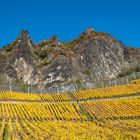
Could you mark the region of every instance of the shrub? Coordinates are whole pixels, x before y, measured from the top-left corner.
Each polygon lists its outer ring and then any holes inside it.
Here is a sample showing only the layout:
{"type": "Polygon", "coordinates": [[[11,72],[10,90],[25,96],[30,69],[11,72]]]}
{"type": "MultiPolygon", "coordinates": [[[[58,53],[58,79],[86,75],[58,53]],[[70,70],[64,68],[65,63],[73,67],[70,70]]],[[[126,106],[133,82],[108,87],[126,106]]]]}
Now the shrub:
{"type": "Polygon", "coordinates": [[[48,54],[47,50],[42,50],[39,55],[39,56],[41,59],[45,59],[46,58],[48,54]]]}
{"type": "Polygon", "coordinates": [[[11,45],[7,45],[9,46],[4,47],[6,52],[11,52],[13,48],[13,46],[11,45]]]}

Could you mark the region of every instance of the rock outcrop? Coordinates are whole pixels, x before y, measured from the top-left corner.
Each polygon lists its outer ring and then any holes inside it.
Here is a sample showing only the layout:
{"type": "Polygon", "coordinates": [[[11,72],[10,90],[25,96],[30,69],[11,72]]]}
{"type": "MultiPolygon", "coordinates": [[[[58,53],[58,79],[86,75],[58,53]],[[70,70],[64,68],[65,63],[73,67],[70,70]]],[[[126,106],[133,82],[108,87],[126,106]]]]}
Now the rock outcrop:
{"type": "Polygon", "coordinates": [[[140,51],[139,49],[127,47],[119,41],[118,41],[110,35],[106,33],[98,32],[90,28],[85,32],[81,34],[78,38],[70,42],[62,42],[60,43],[58,37],[54,36],[49,40],[43,41],[38,44],[34,44],[30,36],[28,31],[22,31],[19,37],[12,43],[6,46],[0,50],[0,70],[1,80],[12,79],[21,81],[25,84],[44,88],[46,87],[50,87],[54,85],[61,84],[73,83],[77,81],[92,82],[98,82],[103,80],[107,80],[115,78],[122,74],[122,75],[130,71],[140,70],[140,51]]]}

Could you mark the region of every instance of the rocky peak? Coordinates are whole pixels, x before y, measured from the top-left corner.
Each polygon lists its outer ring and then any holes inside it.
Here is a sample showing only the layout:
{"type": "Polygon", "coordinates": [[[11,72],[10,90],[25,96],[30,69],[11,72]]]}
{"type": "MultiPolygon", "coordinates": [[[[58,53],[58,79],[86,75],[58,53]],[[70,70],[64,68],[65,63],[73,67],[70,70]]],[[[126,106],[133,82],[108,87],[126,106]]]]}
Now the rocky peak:
{"type": "Polygon", "coordinates": [[[85,33],[87,34],[91,34],[91,33],[95,32],[95,29],[90,27],[90,28],[87,29],[85,33]]]}
{"type": "Polygon", "coordinates": [[[18,44],[16,45],[23,46],[28,46],[32,47],[33,45],[33,43],[29,33],[27,30],[22,30],[19,37],[18,38],[18,44]]]}
{"type": "Polygon", "coordinates": [[[29,39],[30,37],[29,32],[25,30],[22,30],[20,36],[21,39],[29,39]]]}
{"type": "Polygon", "coordinates": [[[58,37],[55,35],[53,35],[50,40],[50,43],[54,43],[56,46],[60,46],[60,42],[58,37]]]}

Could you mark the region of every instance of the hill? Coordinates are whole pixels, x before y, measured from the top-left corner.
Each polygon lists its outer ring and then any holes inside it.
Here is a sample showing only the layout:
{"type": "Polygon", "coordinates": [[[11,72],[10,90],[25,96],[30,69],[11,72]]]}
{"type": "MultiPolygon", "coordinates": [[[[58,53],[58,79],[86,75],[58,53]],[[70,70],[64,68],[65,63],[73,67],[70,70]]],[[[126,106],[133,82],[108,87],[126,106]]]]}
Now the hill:
{"type": "Polygon", "coordinates": [[[106,33],[102,32],[97,32],[93,29],[89,28],[77,38],[69,42],[60,42],[58,37],[54,36],[48,40],[41,41],[39,44],[35,44],[32,40],[28,31],[23,30],[18,38],[13,42],[4,47],[0,51],[0,81],[3,82],[15,81],[15,83],[23,83],[27,85],[39,87],[44,88],[52,88],[57,85],[61,85],[65,84],[86,82],[93,83],[99,82],[105,80],[113,79],[117,77],[127,75],[127,74],[135,71],[139,71],[140,67],[140,49],[130,47],[126,47],[123,43],[117,40],[110,35],[106,33]]]}

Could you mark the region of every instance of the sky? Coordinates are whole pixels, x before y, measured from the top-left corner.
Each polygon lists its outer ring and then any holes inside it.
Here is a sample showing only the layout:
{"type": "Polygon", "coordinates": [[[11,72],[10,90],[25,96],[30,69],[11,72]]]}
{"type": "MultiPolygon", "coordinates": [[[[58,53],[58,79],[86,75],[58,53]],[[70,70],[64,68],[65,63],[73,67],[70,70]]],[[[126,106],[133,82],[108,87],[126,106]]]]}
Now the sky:
{"type": "Polygon", "coordinates": [[[140,0],[0,0],[0,48],[15,40],[19,36],[20,32],[24,29],[29,31],[32,38],[35,43],[39,43],[42,40],[48,40],[51,36],[56,35],[60,38],[60,41],[69,41],[79,36],[81,32],[85,31],[89,27],[93,27],[97,31],[101,31],[109,33],[113,36],[118,40],[122,41],[125,45],[140,48],[140,0]]]}

